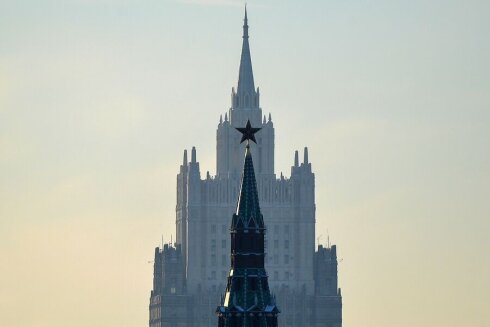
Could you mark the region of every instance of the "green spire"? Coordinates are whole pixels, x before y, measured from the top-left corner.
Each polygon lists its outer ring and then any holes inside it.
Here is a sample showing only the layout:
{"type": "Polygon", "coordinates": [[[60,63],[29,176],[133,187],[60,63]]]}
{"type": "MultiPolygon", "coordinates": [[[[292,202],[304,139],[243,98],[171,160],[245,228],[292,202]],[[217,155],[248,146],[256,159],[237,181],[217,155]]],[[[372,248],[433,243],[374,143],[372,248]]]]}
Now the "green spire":
{"type": "Polygon", "coordinates": [[[241,187],[236,212],[236,218],[234,227],[239,226],[239,222],[241,222],[242,226],[246,228],[264,228],[264,224],[262,215],[260,209],[253,162],[250,146],[246,145],[246,150],[243,174],[242,173],[241,187]]]}

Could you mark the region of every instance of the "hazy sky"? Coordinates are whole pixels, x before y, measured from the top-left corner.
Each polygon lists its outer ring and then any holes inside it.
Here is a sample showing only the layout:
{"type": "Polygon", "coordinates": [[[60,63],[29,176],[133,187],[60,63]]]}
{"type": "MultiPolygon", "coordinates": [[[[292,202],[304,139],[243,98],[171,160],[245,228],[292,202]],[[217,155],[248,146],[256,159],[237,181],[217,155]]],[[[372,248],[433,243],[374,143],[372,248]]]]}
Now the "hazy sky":
{"type": "MultiPolygon", "coordinates": [[[[220,115],[229,108],[231,87],[237,83],[244,1],[224,0],[64,0],[0,0],[0,325],[14,327],[147,326],[153,250],[163,235],[167,242],[174,233],[176,176],[184,148],[196,146],[203,173],[215,170],[215,131],[220,115]]],[[[294,150],[308,146],[316,177],[317,233],[325,243],[328,230],[332,242],[338,244],[340,284],[344,294],[344,326],[396,327],[488,327],[490,321],[490,1],[439,0],[323,0],[319,1],[249,0],[250,39],[256,86],[260,87],[264,113],[271,112],[276,129],[276,168],[289,176],[294,150]]]]}

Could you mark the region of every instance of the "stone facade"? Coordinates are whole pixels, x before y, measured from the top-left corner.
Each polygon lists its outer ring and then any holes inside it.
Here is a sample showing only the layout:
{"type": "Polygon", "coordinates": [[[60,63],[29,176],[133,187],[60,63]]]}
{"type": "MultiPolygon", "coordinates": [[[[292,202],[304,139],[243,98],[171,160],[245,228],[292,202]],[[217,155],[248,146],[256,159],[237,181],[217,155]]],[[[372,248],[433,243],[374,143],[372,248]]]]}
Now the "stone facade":
{"type": "Polygon", "coordinates": [[[265,266],[269,276],[270,289],[276,296],[277,304],[281,311],[279,326],[313,326],[342,327],[342,304],[340,291],[337,284],[337,268],[336,247],[326,248],[321,246],[315,252],[315,178],[308,156],[308,148],[304,149],[302,162],[300,163],[298,150],[295,154],[290,177],[274,174],[274,126],[271,115],[264,116],[260,104],[260,91],[254,85],[248,37],[248,25],[245,19],[242,51],[238,86],[236,91],[232,88],[230,109],[219,120],[217,127],[217,150],[216,175],[211,175],[208,171],[203,177],[197,157],[196,149],[192,148],[190,161],[186,150],[177,177],[176,233],[176,247],[169,246],[155,253],[155,275],[161,275],[169,261],[170,252],[180,262],[182,278],[183,286],[176,287],[176,293],[168,292],[169,283],[165,281],[171,274],[156,278],[150,302],[150,327],[209,327],[217,325],[217,319],[214,315],[215,308],[219,304],[222,290],[226,287],[226,279],[230,265],[230,243],[229,238],[230,218],[236,209],[243,163],[244,144],[240,144],[240,134],[234,127],[243,127],[249,119],[253,126],[263,128],[256,134],[257,144],[251,144],[261,209],[267,230],[265,249],[266,253],[265,266]],[[176,302],[185,307],[184,312],[174,306],[176,302]]]}

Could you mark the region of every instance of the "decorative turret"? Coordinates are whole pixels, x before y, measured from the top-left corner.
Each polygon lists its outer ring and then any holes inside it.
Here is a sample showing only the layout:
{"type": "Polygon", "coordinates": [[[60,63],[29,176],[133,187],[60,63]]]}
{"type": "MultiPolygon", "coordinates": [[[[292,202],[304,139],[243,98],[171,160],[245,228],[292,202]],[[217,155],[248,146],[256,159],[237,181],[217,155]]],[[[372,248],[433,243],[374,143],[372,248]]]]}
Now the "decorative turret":
{"type": "Polygon", "coordinates": [[[243,134],[241,142],[247,141],[245,152],[245,159],[238,202],[236,212],[233,216],[230,230],[231,234],[231,267],[225,294],[216,311],[218,318],[218,327],[231,327],[235,326],[246,327],[277,327],[277,317],[279,312],[269,288],[268,279],[264,266],[264,246],[265,230],[264,220],[260,208],[252,156],[249,141],[255,142],[255,134],[260,128],[252,128],[249,120],[245,128],[236,128],[243,134]]]}
{"type": "Polygon", "coordinates": [[[187,156],[187,150],[184,150],[183,161],[183,162],[182,166],[184,166],[182,167],[187,166],[188,161],[187,156]]]}
{"type": "Polygon", "coordinates": [[[173,246],[166,243],[162,249],[157,247],[155,250],[153,287],[150,298],[150,316],[149,327],[165,326],[169,326],[168,322],[172,319],[176,310],[180,310],[179,304],[171,300],[175,295],[185,299],[185,284],[184,265],[181,246],[179,245],[173,246]]]}

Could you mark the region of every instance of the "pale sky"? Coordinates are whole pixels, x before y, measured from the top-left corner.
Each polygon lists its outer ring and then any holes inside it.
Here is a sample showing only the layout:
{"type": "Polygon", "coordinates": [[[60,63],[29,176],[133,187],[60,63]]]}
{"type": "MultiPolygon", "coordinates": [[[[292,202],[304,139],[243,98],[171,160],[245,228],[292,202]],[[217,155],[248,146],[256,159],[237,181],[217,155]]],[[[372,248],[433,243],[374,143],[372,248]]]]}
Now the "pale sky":
{"type": "MultiPolygon", "coordinates": [[[[229,108],[231,87],[237,83],[244,1],[224,0],[64,0],[0,0],[0,326],[18,327],[147,326],[154,246],[174,235],[176,177],[184,149],[195,145],[203,174],[215,170],[215,131],[220,115],[229,108]]],[[[343,291],[344,326],[381,327],[488,327],[490,321],[490,1],[439,0],[323,0],[319,1],[249,0],[250,43],[256,83],[260,88],[263,111],[272,115],[276,130],[276,170],[289,176],[294,150],[308,146],[316,177],[317,234],[338,244],[340,285],[343,291]]]]}

